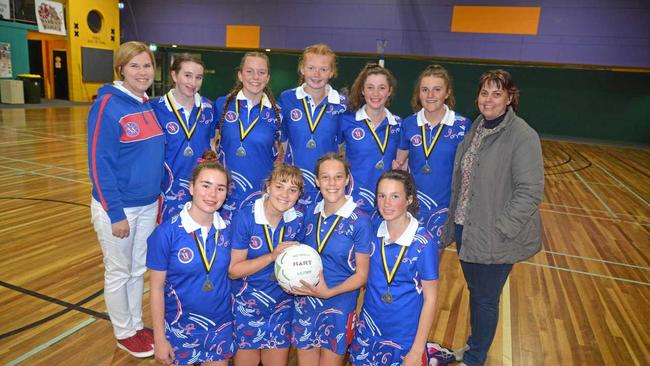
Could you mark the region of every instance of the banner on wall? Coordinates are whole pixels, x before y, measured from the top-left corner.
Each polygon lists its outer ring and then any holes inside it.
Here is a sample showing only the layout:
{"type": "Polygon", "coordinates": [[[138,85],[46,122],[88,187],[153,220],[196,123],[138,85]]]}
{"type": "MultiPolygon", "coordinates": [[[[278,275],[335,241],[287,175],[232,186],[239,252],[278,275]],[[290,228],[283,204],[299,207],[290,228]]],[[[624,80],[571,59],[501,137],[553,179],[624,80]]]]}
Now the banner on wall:
{"type": "Polygon", "coordinates": [[[46,0],[35,0],[35,6],[36,16],[39,32],[61,35],[66,35],[64,12],[63,4],[46,0]]]}
{"type": "Polygon", "coordinates": [[[11,56],[10,43],[0,42],[0,78],[12,78],[12,65],[11,56]]]}
{"type": "Polygon", "coordinates": [[[8,0],[0,0],[0,19],[6,20],[10,20],[11,19],[10,8],[10,1],[8,0]]]}

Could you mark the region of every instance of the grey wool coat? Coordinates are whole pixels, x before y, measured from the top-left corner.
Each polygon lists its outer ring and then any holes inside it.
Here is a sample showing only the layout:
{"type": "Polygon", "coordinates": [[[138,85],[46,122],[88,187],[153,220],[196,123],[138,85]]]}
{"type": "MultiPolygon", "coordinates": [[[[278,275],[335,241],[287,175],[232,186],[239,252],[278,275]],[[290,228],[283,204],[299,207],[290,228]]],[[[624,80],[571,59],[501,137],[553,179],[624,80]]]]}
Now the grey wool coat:
{"type": "MultiPolygon", "coordinates": [[[[470,179],[468,207],[462,237],[462,244],[459,258],[465,262],[489,264],[516,263],[532,256],[541,249],[541,226],[539,207],[544,192],[544,171],[540,139],[537,133],[509,107],[501,124],[506,124],[496,133],[486,136],[479,149],[470,179]]],[[[452,194],[448,217],[443,229],[441,241],[444,245],[449,245],[455,239],[454,219],[461,188],[461,160],[472,142],[478,128],[483,122],[483,116],[479,116],[474,122],[468,135],[458,147],[455,158],[452,182],[452,194]]]]}

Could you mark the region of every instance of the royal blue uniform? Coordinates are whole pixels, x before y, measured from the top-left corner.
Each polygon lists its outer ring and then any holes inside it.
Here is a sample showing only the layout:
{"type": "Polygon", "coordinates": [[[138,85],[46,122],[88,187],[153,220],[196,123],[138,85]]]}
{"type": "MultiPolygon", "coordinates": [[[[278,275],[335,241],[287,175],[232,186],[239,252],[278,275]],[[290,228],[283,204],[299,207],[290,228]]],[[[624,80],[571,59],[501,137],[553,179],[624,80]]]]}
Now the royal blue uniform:
{"type": "Polygon", "coordinates": [[[251,196],[259,193],[263,188],[263,183],[270,173],[277,155],[275,144],[280,135],[279,122],[269,99],[264,93],[261,104],[253,105],[240,91],[234,99],[229,103],[228,110],[223,114],[226,97],[219,97],[215,103],[215,113],[217,121],[224,115],[224,120],[221,127],[220,159],[231,174],[232,179],[231,192],[224,207],[224,216],[228,216],[233,211],[239,209],[244,201],[251,196]],[[240,127],[247,134],[242,143],[240,127]],[[240,156],[242,151],[245,152],[245,156],[240,156]]]}
{"type": "MultiPolygon", "coordinates": [[[[325,281],[329,288],[338,286],[356,272],[356,254],[369,254],[372,231],[368,215],[357,208],[352,198],[348,197],[347,202],[334,214],[324,218],[324,202],[322,201],[306,210],[304,225],[304,243],[318,250],[318,241],[316,236],[320,235],[322,248],[321,256],[325,281]],[[324,241],[330,231],[329,240],[324,241]],[[319,231],[319,219],[321,223],[319,231]]],[[[294,302],[294,318],[293,323],[294,335],[293,344],[300,349],[309,349],[315,347],[324,348],[341,355],[345,354],[351,340],[356,320],[356,306],[359,293],[359,289],[325,299],[308,296],[296,296],[294,302]]]]}
{"type": "Polygon", "coordinates": [[[424,301],[422,289],[422,280],[438,280],[438,253],[433,236],[409,214],[410,222],[404,233],[395,241],[391,241],[385,220],[380,225],[372,242],[369,274],[361,312],[352,344],[350,348],[350,362],[354,365],[402,365],[403,359],[409,351],[415,338],[424,301]],[[400,256],[400,252],[404,249],[402,259],[389,288],[386,277],[382,256],[382,238],[385,243],[386,264],[390,273],[400,256]],[[386,293],[390,293],[392,302],[387,302],[382,299],[386,293]]]}
{"type": "Polygon", "coordinates": [[[165,134],[165,177],[162,188],[164,196],[161,221],[164,222],[181,211],[185,203],[191,201],[191,196],[189,192],[189,183],[191,179],[192,171],[197,161],[205,151],[210,149],[210,140],[215,137],[216,125],[212,104],[208,99],[195,94],[194,99],[194,107],[189,111],[185,110],[175,99],[171,91],[152,103],[153,108],[165,134]],[[188,132],[191,138],[187,138],[188,132]],[[178,113],[174,113],[174,108],[178,113]]]}
{"type": "Polygon", "coordinates": [[[471,122],[464,117],[457,114],[445,106],[446,112],[439,125],[431,128],[424,115],[424,110],[405,118],[402,123],[401,136],[399,149],[408,151],[408,163],[409,169],[415,180],[419,202],[420,220],[425,227],[433,234],[438,247],[443,248],[439,242],[442,227],[446,221],[450,199],[453,165],[457,147],[471,127],[471,122]],[[422,126],[424,126],[424,137],[427,147],[431,147],[439,128],[442,128],[437,141],[430,153],[428,160],[425,156],[422,126]]]}
{"type": "Polygon", "coordinates": [[[305,188],[301,203],[308,205],[314,202],[319,193],[315,183],[315,177],[314,172],[317,159],[328,152],[337,152],[339,142],[337,136],[340,115],[346,110],[345,98],[328,85],[328,94],[320,104],[315,105],[311,96],[304,91],[304,85],[293,89],[285,90],[280,96],[278,102],[282,108],[283,121],[282,126],[282,142],[288,142],[285,161],[290,164],[298,166],[302,171],[305,182],[305,188]],[[308,116],[312,118],[312,126],[318,122],[312,134],[308,116]]]}
{"type": "MultiPolygon", "coordinates": [[[[235,332],[239,349],[266,349],[285,348],[290,346],[293,297],[282,290],[274,279],[274,264],[272,263],[255,273],[232,282],[235,299],[234,313],[235,319],[235,332]]],[[[247,259],[253,259],[270,253],[269,243],[266,234],[268,233],[273,249],[282,241],[297,240],[303,222],[301,213],[293,208],[285,212],[277,227],[273,231],[265,216],[263,202],[267,198],[263,197],[258,199],[251,205],[242,208],[234,218],[232,236],[233,249],[247,250],[247,259]]]]}
{"type": "Polygon", "coordinates": [[[392,168],[392,163],[396,156],[397,149],[399,144],[401,119],[385,109],[386,117],[375,130],[366,112],[364,106],[356,112],[347,112],[341,117],[339,129],[339,140],[345,143],[346,157],[351,166],[351,178],[350,182],[351,194],[360,209],[371,215],[375,213],[375,191],[380,175],[392,168]]]}
{"type": "Polygon", "coordinates": [[[164,291],[165,311],[165,334],[174,349],[176,360],[182,364],[190,364],[228,359],[234,355],[234,345],[231,282],[227,275],[230,259],[231,244],[228,224],[215,212],[213,224],[208,231],[203,228],[191,218],[188,211],[192,202],[188,202],[179,214],[159,225],[148,239],[147,260],[147,267],[152,270],[166,272],[164,291]],[[208,275],[205,269],[199,247],[199,243],[205,247],[206,258],[210,259],[216,250],[215,258],[208,275]],[[203,290],[207,277],[214,286],[209,292],[203,290]]]}

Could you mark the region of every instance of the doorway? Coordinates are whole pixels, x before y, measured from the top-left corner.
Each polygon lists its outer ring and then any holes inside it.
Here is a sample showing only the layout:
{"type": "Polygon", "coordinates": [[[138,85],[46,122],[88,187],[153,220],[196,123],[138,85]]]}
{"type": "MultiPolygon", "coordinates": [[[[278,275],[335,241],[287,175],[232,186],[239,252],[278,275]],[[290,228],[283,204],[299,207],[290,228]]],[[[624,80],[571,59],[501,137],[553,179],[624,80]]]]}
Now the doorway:
{"type": "Polygon", "coordinates": [[[53,63],[52,67],[53,73],[54,95],[55,99],[65,100],[69,100],[68,78],[67,61],[67,52],[64,50],[53,50],[52,61],[53,63]]]}

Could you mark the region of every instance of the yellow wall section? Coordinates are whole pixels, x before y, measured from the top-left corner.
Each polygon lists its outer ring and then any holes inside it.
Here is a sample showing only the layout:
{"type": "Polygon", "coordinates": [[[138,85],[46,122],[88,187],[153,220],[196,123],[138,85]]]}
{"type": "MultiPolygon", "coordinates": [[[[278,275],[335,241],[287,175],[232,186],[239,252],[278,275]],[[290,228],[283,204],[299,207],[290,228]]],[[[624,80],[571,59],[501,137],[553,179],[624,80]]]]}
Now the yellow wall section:
{"type": "Polygon", "coordinates": [[[451,27],[451,32],[488,33],[507,34],[530,35],[536,35],[538,32],[539,19],[541,11],[541,7],[511,7],[489,6],[454,6],[453,11],[451,27]]]}
{"type": "Polygon", "coordinates": [[[242,25],[226,25],[226,47],[243,48],[259,48],[260,28],[259,26],[242,25]]]}
{"type": "Polygon", "coordinates": [[[98,88],[104,84],[100,83],[87,83],[82,81],[82,67],[81,48],[85,47],[105,49],[116,51],[120,44],[119,10],[117,0],[68,0],[66,8],[67,15],[68,53],[70,81],[69,85],[71,101],[91,101],[93,96],[97,94],[98,88]],[[87,25],[87,15],[92,10],[97,10],[102,14],[103,20],[101,30],[97,33],[93,33],[87,25]],[[78,23],[78,30],[73,26],[78,23]],[[80,33],[75,37],[75,31],[80,33]],[[110,33],[112,28],[115,33],[110,33]]]}

